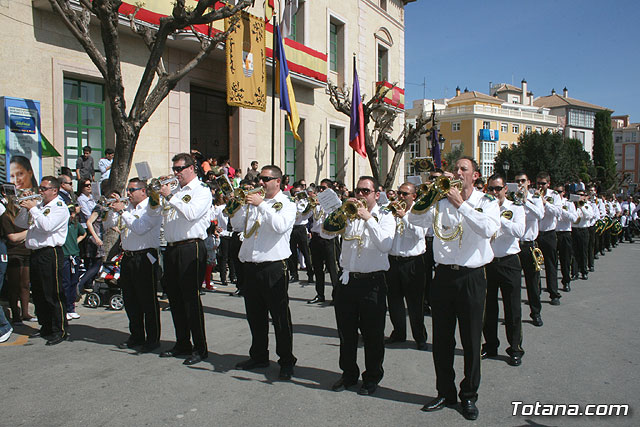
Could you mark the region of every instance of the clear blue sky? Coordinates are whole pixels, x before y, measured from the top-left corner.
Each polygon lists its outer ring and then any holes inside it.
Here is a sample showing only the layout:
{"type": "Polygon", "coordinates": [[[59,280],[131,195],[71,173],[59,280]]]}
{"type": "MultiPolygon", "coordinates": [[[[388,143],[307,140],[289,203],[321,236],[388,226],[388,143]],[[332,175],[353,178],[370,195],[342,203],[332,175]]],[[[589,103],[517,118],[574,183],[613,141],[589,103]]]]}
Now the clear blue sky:
{"type": "Polygon", "coordinates": [[[490,83],[512,83],[519,87],[522,79],[526,79],[535,97],[548,95],[553,87],[559,94],[566,85],[571,97],[615,110],[614,115],[629,114],[633,122],[640,122],[640,0],[518,0],[514,1],[498,0],[451,0],[445,1],[419,0],[405,7],[406,26],[405,41],[405,103],[409,109],[413,100],[423,98],[423,87],[409,83],[421,84],[426,77],[426,98],[454,97],[456,87],[488,93],[490,83]]]}

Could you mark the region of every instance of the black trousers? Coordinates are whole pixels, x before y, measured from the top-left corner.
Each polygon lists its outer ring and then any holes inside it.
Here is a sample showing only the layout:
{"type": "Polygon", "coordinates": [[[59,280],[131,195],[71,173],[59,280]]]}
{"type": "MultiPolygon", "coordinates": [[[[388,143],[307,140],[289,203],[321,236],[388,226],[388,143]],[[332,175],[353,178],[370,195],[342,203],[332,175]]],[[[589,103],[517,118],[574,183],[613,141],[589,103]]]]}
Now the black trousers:
{"type": "Polygon", "coordinates": [[[230,277],[232,278],[236,277],[235,265],[232,261],[231,255],[232,237],[228,236],[221,236],[220,240],[220,244],[217,253],[217,257],[220,275],[222,284],[227,282],[227,268],[228,268],[230,277]]]}
{"type": "Polygon", "coordinates": [[[452,400],[456,399],[455,373],[454,366],[455,336],[456,320],[459,325],[459,331],[462,343],[464,356],[464,378],[460,385],[460,399],[477,400],[477,392],[480,382],[480,368],[481,340],[487,285],[484,267],[470,269],[462,268],[455,270],[445,265],[438,265],[431,288],[433,340],[433,354],[436,376],[436,385],[439,396],[452,400]]]}
{"type": "Polygon", "coordinates": [[[169,300],[176,336],[176,349],[182,351],[192,351],[204,356],[208,353],[206,338],[203,309],[200,297],[200,286],[203,281],[206,267],[206,249],[203,240],[167,247],[165,254],[165,276],[166,292],[169,300]],[[193,347],[190,341],[193,340],[193,347]]]}
{"type": "Polygon", "coordinates": [[[605,229],[602,234],[602,248],[607,249],[605,250],[610,251],[612,246],[611,241],[611,236],[610,229],[605,229]]]}
{"type": "Polygon", "coordinates": [[[486,267],[487,281],[487,288],[485,318],[483,333],[485,340],[485,349],[489,352],[497,352],[499,347],[498,330],[498,316],[499,312],[498,301],[498,289],[502,296],[507,339],[510,346],[506,351],[511,355],[521,356],[525,353],[522,347],[521,279],[521,266],[517,253],[500,258],[496,258],[486,267]]]}
{"type": "Polygon", "coordinates": [[[428,340],[424,320],[424,264],[423,255],[408,257],[401,257],[389,256],[390,268],[386,275],[386,280],[388,287],[388,292],[387,296],[390,318],[393,328],[392,337],[401,340],[406,340],[406,316],[408,311],[413,338],[418,343],[424,343],[428,340]]]}
{"type": "Polygon", "coordinates": [[[594,256],[596,252],[596,238],[595,225],[588,227],[588,242],[587,257],[588,267],[593,269],[594,265],[594,256]]]}
{"type": "Polygon", "coordinates": [[[290,242],[291,255],[288,260],[288,265],[290,277],[294,278],[298,278],[298,263],[299,261],[297,249],[302,253],[307,270],[307,275],[310,279],[313,275],[312,257],[310,257],[309,248],[308,234],[306,226],[302,225],[295,225],[292,230],[290,242]]]}
{"type": "Polygon", "coordinates": [[[576,272],[587,274],[588,258],[588,250],[590,229],[586,227],[584,228],[576,228],[572,229],[572,233],[573,251],[577,267],[576,272]]]}
{"type": "Polygon", "coordinates": [[[530,241],[520,241],[520,253],[518,254],[521,266],[524,274],[528,300],[530,308],[530,315],[532,318],[540,315],[541,309],[541,289],[540,272],[536,270],[536,262],[532,253],[532,249],[534,246],[534,242],[530,241]]]}
{"type": "Polygon", "coordinates": [[[382,271],[361,276],[357,273],[352,273],[347,285],[340,284],[336,289],[334,303],[337,324],[340,340],[340,353],[339,364],[343,378],[354,381],[358,379],[360,371],[357,363],[358,329],[360,329],[364,341],[365,363],[366,370],[362,373],[363,382],[378,384],[383,377],[384,343],[384,332],[386,316],[386,302],[387,286],[385,280],[385,275],[382,271]]]}
{"type": "Polygon", "coordinates": [[[31,252],[30,261],[30,278],[33,301],[38,322],[41,326],[41,335],[54,335],[59,336],[67,333],[66,302],[62,285],[63,253],[61,246],[37,249],[31,252]]]}
{"type": "Polygon", "coordinates": [[[425,270],[424,293],[425,297],[426,305],[430,307],[431,306],[430,297],[430,289],[433,278],[433,273],[435,265],[433,249],[433,236],[426,236],[426,250],[423,255],[425,270]]]}
{"type": "Polygon", "coordinates": [[[338,271],[337,260],[335,250],[335,242],[336,238],[330,239],[324,239],[318,233],[313,233],[310,244],[311,259],[313,263],[313,271],[316,272],[315,279],[316,294],[321,297],[325,297],[325,283],[324,266],[328,270],[333,290],[338,286],[338,271]]]}
{"type": "Polygon", "coordinates": [[[125,251],[121,263],[121,273],[118,283],[122,289],[125,307],[129,322],[130,337],[128,341],[134,343],[158,344],[160,340],[160,313],[157,295],[156,275],[157,271],[157,261],[158,255],[156,249],[149,249],[131,253],[125,251]],[[152,264],[149,255],[157,260],[152,264]]]}
{"type": "Polygon", "coordinates": [[[288,285],[286,274],[286,264],[285,260],[257,263],[244,263],[245,273],[245,283],[244,296],[247,318],[252,336],[252,342],[249,353],[252,360],[259,362],[269,362],[268,339],[269,320],[268,315],[270,314],[273,322],[276,340],[276,352],[279,357],[278,363],[282,366],[293,366],[297,360],[292,353],[293,339],[291,316],[289,308],[288,285]]]}
{"type": "Polygon", "coordinates": [[[242,243],[239,232],[233,232],[231,239],[230,249],[229,254],[230,261],[234,268],[235,273],[237,281],[236,285],[238,289],[242,291],[244,288],[244,270],[243,263],[239,259],[239,253],[242,243]]]}
{"type": "Polygon", "coordinates": [[[556,232],[553,230],[551,231],[540,231],[537,239],[537,243],[544,256],[546,287],[547,292],[550,294],[550,298],[560,298],[561,296],[558,291],[558,280],[557,269],[558,265],[557,242],[556,232]]]}
{"type": "Polygon", "coordinates": [[[573,247],[571,231],[556,231],[557,241],[557,247],[561,269],[562,277],[562,284],[570,283],[571,277],[571,261],[573,254],[573,247]]]}

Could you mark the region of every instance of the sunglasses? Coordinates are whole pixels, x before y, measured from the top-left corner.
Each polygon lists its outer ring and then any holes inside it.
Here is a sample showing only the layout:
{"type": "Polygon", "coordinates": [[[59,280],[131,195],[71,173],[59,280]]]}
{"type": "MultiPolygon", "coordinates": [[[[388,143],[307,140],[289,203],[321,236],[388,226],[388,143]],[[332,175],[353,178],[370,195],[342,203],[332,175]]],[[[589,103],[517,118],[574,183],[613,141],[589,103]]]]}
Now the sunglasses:
{"type": "Polygon", "coordinates": [[[506,187],[504,186],[488,186],[487,189],[490,192],[496,191],[497,192],[501,191],[506,187]]]}
{"type": "Polygon", "coordinates": [[[265,183],[266,183],[272,180],[278,179],[277,177],[265,176],[260,176],[257,178],[265,183]]]}
{"type": "Polygon", "coordinates": [[[536,182],[537,186],[544,186],[549,184],[546,182],[537,182],[537,184],[536,182]]]}
{"type": "Polygon", "coordinates": [[[93,185],[90,183],[86,184],[84,184],[83,187],[90,187],[93,185]]]}
{"type": "Polygon", "coordinates": [[[353,191],[357,194],[358,193],[360,193],[366,196],[366,195],[370,194],[373,190],[366,188],[357,188],[353,191]]]}
{"type": "Polygon", "coordinates": [[[528,180],[526,179],[519,179],[515,180],[515,182],[520,184],[523,183],[524,183],[528,180]]]}
{"type": "Polygon", "coordinates": [[[192,165],[185,165],[181,166],[174,166],[172,167],[172,171],[175,173],[179,173],[191,166],[192,165]]]}
{"type": "Polygon", "coordinates": [[[397,191],[397,194],[404,197],[410,195],[415,193],[402,191],[397,191]]]}
{"type": "Polygon", "coordinates": [[[66,184],[70,185],[73,183],[70,181],[62,181],[61,184],[66,184]]]}
{"type": "Polygon", "coordinates": [[[143,188],[130,187],[132,188],[127,188],[126,191],[130,193],[134,193],[134,192],[142,189],[143,188]]]}
{"type": "Polygon", "coordinates": [[[49,187],[43,186],[39,186],[39,190],[43,192],[54,188],[56,187],[49,187]]]}

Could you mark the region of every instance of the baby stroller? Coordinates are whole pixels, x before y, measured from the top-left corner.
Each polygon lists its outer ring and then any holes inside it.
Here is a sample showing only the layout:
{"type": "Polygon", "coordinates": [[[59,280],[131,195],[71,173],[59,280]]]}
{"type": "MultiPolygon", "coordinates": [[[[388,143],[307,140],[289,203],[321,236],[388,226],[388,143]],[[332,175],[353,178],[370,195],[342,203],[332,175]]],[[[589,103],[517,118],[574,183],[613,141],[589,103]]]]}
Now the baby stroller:
{"type": "Polygon", "coordinates": [[[106,305],[113,310],[122,310],[124,303],[121,289],[117,284],[120,273],[120,262],[122,258],[122,252],[114,256],[102,265],[99,273],[93,284],[93,289],[85,298],[84,304],[91,308],[97,308],[103,305],[106,305]]]}

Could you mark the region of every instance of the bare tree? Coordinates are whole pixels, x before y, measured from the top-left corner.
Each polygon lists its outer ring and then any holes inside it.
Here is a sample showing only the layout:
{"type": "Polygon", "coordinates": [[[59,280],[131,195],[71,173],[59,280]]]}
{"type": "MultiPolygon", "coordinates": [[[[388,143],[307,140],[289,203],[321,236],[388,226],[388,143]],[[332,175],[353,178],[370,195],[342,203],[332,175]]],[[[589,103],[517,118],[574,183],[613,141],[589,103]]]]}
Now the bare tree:
{"type": "MultiPolygon", "coordinates": [[[[391,88],[384,88],[380,90],[366,102],[363,95],[363,106],[365,134],[365,148],[373,176],[387,189],[393,185],[403,155],[412,143],[419,141],[420,136],[428,133],[433,116],[422,114],[417,118],[415,126],[411,125],[405,125],[401,133],[395,139],[390,136],[393,124],[397,117],[398,112],[385,106],[383,100],[385,96],[395,85],[391,88]],[[390,147],[394,153],[389,169],[383,181],[380,175],[380,159],[378,159],[378,148],[385,145],[390,147]],[[368,126],[373,121],[373,130],[368,126]]],[[[329,82],[329,90],[330,102],[336,110],[350,117],[351,109],[350,88],[340,88],[329,82]]]]}
{"type": "Polygon", "coordinates": [[[125,90],[121,68],[119,33],[121,15],[119,11],[122,0],[49,0],[52,8],[79,42],[104,78],[116,138],[115,156],[110,175],[110,189],[120,189],[125,186],[140,131],[163,100],[182,78],[201,63],[234,29],[239,18],[239,12],[251,5],[252,0],[239,0],[235,6],[227,5],[217,10],[213,9],[217,0],[200,0],[194,8],[185,7],[185,0],[173,0],[173,9],[171,15],[161,18],[158,26],[142,25],[135,16],[143,4],[137,2],[135,12],[127,17],[131,30],[140,36],[149,50],[149,56],[132,104],[129,110],[125,99],[125,90]],[[182,67],[170,72],[166,69],[163,60],[168,38],[183,32],[191,32],[200,43],[200,49],[182,67]],[[229,29],[218,33],[212,29],[212,22],[233,16],[229,29]],[[97,18],[100,27],[101,45],[91,38],[90,23],[92,17],[97,18]],[[209,25],[207,35],[195,30],[197,25],[209,25]]]}

